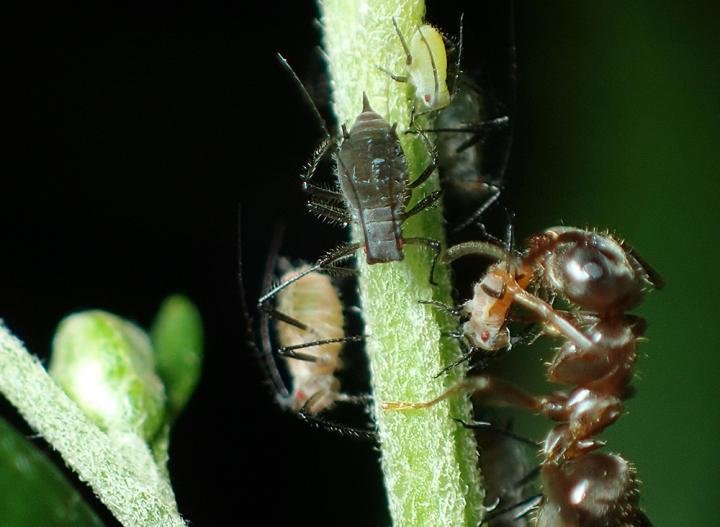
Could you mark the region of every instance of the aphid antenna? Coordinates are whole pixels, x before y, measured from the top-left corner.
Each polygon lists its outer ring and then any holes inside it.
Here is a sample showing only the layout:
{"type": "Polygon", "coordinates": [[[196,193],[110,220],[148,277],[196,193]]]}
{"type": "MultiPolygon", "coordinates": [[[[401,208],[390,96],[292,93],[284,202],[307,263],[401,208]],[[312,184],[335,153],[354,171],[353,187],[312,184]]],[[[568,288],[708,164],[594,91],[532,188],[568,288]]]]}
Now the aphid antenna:
{"type": "Polygon", "coordinates": [[[464,40],[464,12],[460,14],[459,21],[458,39],[453,82],[451,100],[456,95],[461,72],[461,68],[464,40]]]}
{"type": "Polygon", "coordinates": [[[320,270],[325,270],[330,267],[330,263],[335,263],[352,256],[363,245],[359,243],[355,243],[341,246],[330,252],[313,265],[289,279],[272,287],[258,299],[258,309],[264,310],[264,304],[271,298],[275,296],[278,292],[307,275],[320,270]]]}
{"type": "Polygon", "coordinates": [[[329,131],[327,124],[323,118],[317,106],[304,85],[296,73],[289,64],[287,60],[278,51],[277,56],[280,64],[290,75],[299,89],[302,96],[305,101],[310,107],[316,120],[321,127],[324,133],[326,138],[331,138],[332,136],[329,131]]]}
{"type": "Polygon", "coordinates": [[[470,241],[461,243],[446,249],[442,257],[443,263],[450,263],[459,258],[470,255],[474,255],[484,257],[495,261],[512,260],[513,256],[506,251],[504,247],[492,242],[480,241],[470,241]]]}
{"type": "MultiPolygon", "coordinates": [[[[245,341],[260,361],[262,367],[269,378],[272,387],[276,394],[282,397],[289,397],[291,393],[282,378],[271,352],[269,333],[266,320],[261,317],[260,330],[262,346],[258,347],[254,330],[254,319],[250,313],[248,304],[243,272],[242,241],[242,209],[238,206],[238,279],[241,313],[244,319],[245,331],[245,341]]],[[[282,226],[277,224],[271,245],[271,254],[277,253],[282,233],[282,226]]],[[[268,275],[267,270],[268,262],[264,275],[266,280],[268,275]]]]}

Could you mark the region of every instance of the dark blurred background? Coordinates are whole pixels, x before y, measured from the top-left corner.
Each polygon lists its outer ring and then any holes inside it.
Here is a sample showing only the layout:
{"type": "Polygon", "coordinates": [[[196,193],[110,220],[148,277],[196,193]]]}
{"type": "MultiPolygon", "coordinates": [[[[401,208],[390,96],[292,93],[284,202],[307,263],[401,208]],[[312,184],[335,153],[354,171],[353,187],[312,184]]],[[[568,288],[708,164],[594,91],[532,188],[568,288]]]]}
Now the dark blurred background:
{"type": "MultiPolygon", "coordinates": [[[[19,68],[5,78],[21,95],[5,102],[23,115],[9,143],[9,162],[1,190],[0,317],[34,352],[46,360],[55,326],[63,316],[80,309],[102,308],[148,326],[163,297],[183,291],[199,305],[208,332],[205,373],[197,392],[173,434],[170,468],[180,510],[195,525],[211,525],[223,519],[260,514],[266,525],[299,524],[377,526],[388,524],[376,452],[369,446],[312,430],[276,407],[254,357],[244,345],[238,289],[238,204],[243,206],[242,244],[249,298],[257,297],[273,224],[281,217],[290,223],[282,252],[312,260],[342,239],[342,232],[317,222],[305,213],[297,173],[320,137],[308,111],[273,56],[280,49],[321,97],[323,84],[313,3],[164,3],[131,2],[120,8],[68,8],[56,15],[33,13],[15,45],[19,68]]],[[[655,525],[713,525],[720,496],[718,312],[718,169],[720,138],[720,43],[715,2],[516,2],[518,95],[515,136],[503,203],[517,213],[515,225],[519,239],[555,224],[608,227],[625,236],[666,278],[667,289],[650,295],[638,312],[649,319],[649,329],[638,367],[637,396],[628,403],[628,414],[605,435],[609,448],[635,462],[643,482],[642,503],[655,525]]],[[[466,60],[501,64],[492,47],[507,26],[501,10],[478,2],[428,2],[428,20],[454,35],[459,13],[465,11],[466,60]]],[[[548,356],[530,348],[507,359],[508,368],[522,385],[532,386],[548,356]]],[[[0,412],[29,437],[32,433],[3,399],[0,412]]],[[[540,438],[547,425],[520,423],[521,432],[540,438]]]]}

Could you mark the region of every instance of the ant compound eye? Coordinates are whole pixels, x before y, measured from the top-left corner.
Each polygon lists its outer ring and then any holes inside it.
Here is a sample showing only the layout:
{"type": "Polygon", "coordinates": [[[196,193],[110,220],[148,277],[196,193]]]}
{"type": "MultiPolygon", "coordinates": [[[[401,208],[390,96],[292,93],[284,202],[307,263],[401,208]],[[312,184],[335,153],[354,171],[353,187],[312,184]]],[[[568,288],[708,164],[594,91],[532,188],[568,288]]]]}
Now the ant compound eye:
{"type": "Polygon", "coordinates": [[[587,232],[581,239],[559,245],[556,250],[548,259],[548,279],[553,287],[582,308],[598,312],[621,311],[634,307],[642,299],[642,289],[636,273],[625,252],[620,245],[611,238],[587,232]]]}

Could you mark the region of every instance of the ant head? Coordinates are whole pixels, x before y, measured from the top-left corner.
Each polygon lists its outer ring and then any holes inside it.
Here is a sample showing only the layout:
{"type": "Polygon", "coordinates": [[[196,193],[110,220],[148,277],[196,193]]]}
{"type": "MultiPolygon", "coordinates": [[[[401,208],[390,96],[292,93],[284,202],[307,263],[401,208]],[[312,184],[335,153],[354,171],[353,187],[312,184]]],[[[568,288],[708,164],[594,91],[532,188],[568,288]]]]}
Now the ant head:
{"type": "Polygon", "coordinates": [[[610,236],[574,228],[560,227],[547,230],[545,239],[552,239],[550,249],[545,258],[545,275],[551,287],[582,308],[598,313],[621,312],[635,307],[642,299],[644,277],[638,274],[636,262],[621,245],[610,236]]]}

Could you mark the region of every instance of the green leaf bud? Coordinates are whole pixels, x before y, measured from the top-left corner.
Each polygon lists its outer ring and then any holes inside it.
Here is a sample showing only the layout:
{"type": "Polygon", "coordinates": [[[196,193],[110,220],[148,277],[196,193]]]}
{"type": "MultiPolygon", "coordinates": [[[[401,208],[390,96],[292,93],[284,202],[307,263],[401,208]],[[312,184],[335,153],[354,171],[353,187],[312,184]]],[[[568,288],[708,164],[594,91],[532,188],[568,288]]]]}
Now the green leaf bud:
{"type": "Polygon", "coordinates": [[[153,351],[147,334],[137,326],[109,313],[101,311],[86,311],[67,316],[59,325],[55,335],[50,366],[50,373],[68,394],[98,426],[106,430],[132,432],[143,438],[146,442],[152,439],[164,422],[165,412],[165,391],[162,383],[155,373],[153,351]]]}
{"type": "Polygon", "coordinates": [[[197,384],[201,372],[204,344],[202,319],[198,310],[184,295],[173,295],[164,301],[157,314],[151,330],[151,336],[155,353],[156,370],[165,385],[168,401],[168,413],[171,419],[175,418],[187,404],[197,384]]]}

